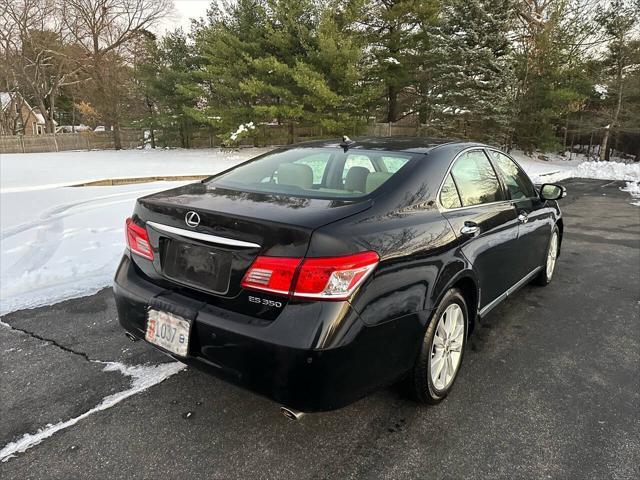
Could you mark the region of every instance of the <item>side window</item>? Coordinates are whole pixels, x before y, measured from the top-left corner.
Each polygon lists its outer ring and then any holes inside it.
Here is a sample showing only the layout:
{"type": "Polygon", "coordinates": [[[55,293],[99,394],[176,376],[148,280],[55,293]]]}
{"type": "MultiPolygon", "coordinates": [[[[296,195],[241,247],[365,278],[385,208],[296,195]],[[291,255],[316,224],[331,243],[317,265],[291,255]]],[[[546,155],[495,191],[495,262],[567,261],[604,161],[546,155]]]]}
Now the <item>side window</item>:
{"type": "Polygon", "coordinates": [[[443,184],[440,194],[440,202],[444,208],[450,209],[454,208],[458,208],[462,206],[459,195],[451,174],[448,174],[443,184]]]}
{"type": "Polygon", "coordinates": [[[491,150],[490,153],[498,170],[502,175],[505,183],[510,193],[512,199],[517,200],[536,196],[535,188],[524,172],[507,156],[499,152],[491,150]]]}
{"type": "Polygon", "coordinates": [[[387,172],[391,173],[395,173],[410,160],[406,157],[385,156],[379,157],[383,163],[385,167],[387,172]]]}
{"type": "Polygon", "coordinates": [[[461,155],[456,161],[451,171],[453,178],[458,189],[463,206],[469,206],[499,201],[504,200],[502,189],[491,164],[485,153],[481,150],[472,150],[461,155]]]}

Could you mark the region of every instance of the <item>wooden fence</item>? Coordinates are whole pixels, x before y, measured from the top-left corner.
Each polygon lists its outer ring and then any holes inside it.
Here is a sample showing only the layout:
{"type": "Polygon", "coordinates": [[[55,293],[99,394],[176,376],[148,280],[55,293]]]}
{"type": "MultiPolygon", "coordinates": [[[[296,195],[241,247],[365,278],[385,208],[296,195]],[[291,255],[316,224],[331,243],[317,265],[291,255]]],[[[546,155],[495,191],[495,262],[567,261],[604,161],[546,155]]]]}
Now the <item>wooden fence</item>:
{"type": "Polygon", "coordinates": [[[367,135],[377,137],[407,136],[410,137],[431,137],[438,136],[438,133],[434,129],[427,126],[418,124],[414,125],[387,123],[375,123],[367,127],[367,135]]]}
{"type": "MultiPolygon", "coordinates": [[[[29,153],[77,150],[101,150],[114,149],[113,132],[82,132],[78,133],[48,134],[33,136],[0,136],[0,154],[13,153],[29,153]]],[[[258,125],[252,135],[241,142],[241,146],[259,146],[282,145],[314,139],[330,137],[320,127],[308,126],[296,126],[292,129],[287,125],[258,125]]],[[[345,131],[344,134],[351,136],[365,135],[378,137],[399,136],[428,136],[434,134],[423,126],[402,125],[385,123],[375,123],[362,128],[355,128],[351,131],[345,131]]],[[[220,139],[210,130],[204,128],[193,131],[189,141],[189,148],[211,148],[220,146],[220,139]]],[[[122,149],[138,148],[144,144],[144,130],[122,129],[121,134],[122,149]]],[[[181,147],[179,140],[173,137],[171,141],[163,142],[161,132],[157,133],[157,147],[181,147]]]]}
{"type": "MultiPolygon", "coordinates": [[[[18,136],[0,136],[0,154],[11,153],[32,153],[77,150],[95,150],[114,149],[114,140],[112,132],[83,132],[79,133],[71,133],[18,136]]],[[[121,131],[121,141],[123,149],[137,148],[143,144],[143,132],[139,130],[132,130],[126,129],[121,131]]]]}

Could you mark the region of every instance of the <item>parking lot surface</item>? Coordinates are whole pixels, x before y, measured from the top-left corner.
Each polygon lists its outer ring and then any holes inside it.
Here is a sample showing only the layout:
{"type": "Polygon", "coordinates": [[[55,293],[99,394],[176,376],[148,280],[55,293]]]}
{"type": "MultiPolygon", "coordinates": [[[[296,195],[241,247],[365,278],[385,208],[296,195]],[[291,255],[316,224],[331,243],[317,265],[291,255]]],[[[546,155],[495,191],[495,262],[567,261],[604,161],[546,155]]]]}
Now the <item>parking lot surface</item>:
{"type": "MultiPolygon", "coordinates": [[[[108,408],[91,414],[0,464],[1,479],[81,478],[85,479],[202,478],[213,479],[438,478],[585,478],[640,479],[640,210],[616,182],[576,179],[564,182],[570,194],[561,203],[565,218],[565,235],[554,281],[546,288],[527,286],[500,306],[477,327],[469,343],[461,372],[451,396],[438,406],[422,407],[405,398],[397,387],[389,387],[339,411],[308,415],[296,423],[281,416],[275,403],[188,368],[108,408]]],[[[116,371],[104,371],[104,362],[120,362],[127,365],[158,364],[170,360],[142,342],[129,343],[118,325],[111,291],[106,289],[96,295],[5,315],[0,331],[0,448],[30,432],[83,415],[109,396],[130,388],[130,378],[116,371]]]]}

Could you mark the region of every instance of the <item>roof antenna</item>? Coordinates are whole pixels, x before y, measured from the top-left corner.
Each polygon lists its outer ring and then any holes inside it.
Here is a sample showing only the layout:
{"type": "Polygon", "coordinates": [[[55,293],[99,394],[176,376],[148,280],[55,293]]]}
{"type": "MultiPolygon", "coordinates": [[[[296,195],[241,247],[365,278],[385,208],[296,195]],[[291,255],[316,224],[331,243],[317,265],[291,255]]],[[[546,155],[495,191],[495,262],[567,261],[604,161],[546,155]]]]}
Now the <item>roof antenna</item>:
{"type": "Polygon", "coordinates": [[[347,135],[343,135],[342,137],[342,141],[339,145],[343,148],[345,152],[352,146],[356,143],[355,141],[350,139],[347,135]]]}

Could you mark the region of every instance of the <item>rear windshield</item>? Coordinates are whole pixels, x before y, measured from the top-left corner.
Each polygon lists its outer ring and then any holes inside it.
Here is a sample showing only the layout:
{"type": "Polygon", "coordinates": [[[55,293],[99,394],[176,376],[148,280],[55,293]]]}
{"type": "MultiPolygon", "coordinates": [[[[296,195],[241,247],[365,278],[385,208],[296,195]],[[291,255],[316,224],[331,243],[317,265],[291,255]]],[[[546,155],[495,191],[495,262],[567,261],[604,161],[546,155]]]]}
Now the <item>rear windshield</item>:
{"type": "Polygon", "coordinates": [[[359,150],[344,151],[343,149],[321,148],[295,148],[288,150],[270,153],[243,164],[209,181],[209,185],[229,188],[246,191],[292,195],[313,198],[353,198],[366,195],[376,190],[411,160],[413,156],[391,152],[359,150]]]}

